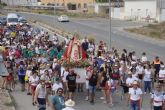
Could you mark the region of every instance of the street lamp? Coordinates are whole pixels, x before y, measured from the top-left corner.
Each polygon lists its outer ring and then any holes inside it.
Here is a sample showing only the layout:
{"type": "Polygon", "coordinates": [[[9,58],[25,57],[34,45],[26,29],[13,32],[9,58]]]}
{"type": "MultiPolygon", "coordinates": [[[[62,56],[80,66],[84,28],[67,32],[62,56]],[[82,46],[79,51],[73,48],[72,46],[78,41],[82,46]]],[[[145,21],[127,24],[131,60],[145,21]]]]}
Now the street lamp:
{"type": "Polygon", "coordinates": [[[131,7],[131,21],[132,19],[133,9],[131,7]]]}
{"type": "Polygon", "coordinates": [[[14,6],[14,1],[12,0],[12,4],[11,2],[13,8],[14,6]]]}
{"type": "Polygon", "coordinates": [[[109,47],[110,45],[109,49],[109,51],[112,47],[111,34],[111,30],[112,32],[111,27],[111,0],[109,0],[109,47]]]}
{"type": "Polygon", "coordinates": [[[160,17],[161,15],[160,20],[162,20],[162,8],[163,4],[162,6],[162,0],[160,0],[160,17]]]}
{"type": "Polygon", "coordinates": [[[54,26],[55,28],[55,24],[56,16],[55,18],[56,11],[55,7],[56,9],[55,5],[56,7],[56,1],[54,0],[54,26]]]}

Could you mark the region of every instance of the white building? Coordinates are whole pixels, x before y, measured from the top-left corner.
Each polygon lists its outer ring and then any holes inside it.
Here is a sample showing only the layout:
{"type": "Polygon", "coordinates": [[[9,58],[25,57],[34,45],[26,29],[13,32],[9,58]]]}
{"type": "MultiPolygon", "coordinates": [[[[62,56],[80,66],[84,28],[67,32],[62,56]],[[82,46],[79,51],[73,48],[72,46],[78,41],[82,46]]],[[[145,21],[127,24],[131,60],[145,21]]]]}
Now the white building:
{"type": "MultiPolygon", "coordinates": [[[[113,18],[129,20],[145,21],[148,20],[152,21],[156,21],[160,22],[161,21],[165,21],[165,0],[111,0],[112,2],[111,7],[112,5],[111,12],[111,17],[113,18]]],[[[94,13],[100,14],[98,13],[104,13],[108,14],[109,12],[109,3],[94,3],[96,4],[92,4],[88,6],[93,7],[94,13]]]]}
{"type": "MultiPolygon", "coordinates": [[[[113,18],[122,19],[123,17],[124,2],[124,0],[111,0],[111,17],[113,18]]],[[[96,3],[92,4],[88,4],[89,7],[93,7],[94,13],[99,14],[109,14],[109,3],[96,3]]]]}
{"type": "Polygon", "coordinates": [[[147,19],[159,21],[164,21],[165,19],[165,14],[164,5],[165,1],[163,0],[125,0],[124,13],[124,19],[140,20],[145,20],[147,19]]]}

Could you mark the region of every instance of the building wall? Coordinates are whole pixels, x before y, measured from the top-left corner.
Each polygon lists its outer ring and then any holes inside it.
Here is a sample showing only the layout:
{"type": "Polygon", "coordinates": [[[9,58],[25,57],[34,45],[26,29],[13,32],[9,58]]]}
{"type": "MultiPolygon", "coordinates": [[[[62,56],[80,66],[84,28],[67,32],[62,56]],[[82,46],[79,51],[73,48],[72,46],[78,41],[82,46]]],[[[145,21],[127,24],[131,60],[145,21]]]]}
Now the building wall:
{"type": "Polygon", "coordinates": [[[165,9],[161,9],[161,13],[160,20],[161,22],[165,21],[165,9]]]}
{"type": "Polygon", "coordinates": [[[37,0],[0,0],[3,2],[7,3],[7,4],[12,6],[23,5],[37,5],[38,4],[37,0]]]}
{"type": "Polygon", "coordinates": [[[157,13],[156,15],[157,11],[157,4],[156,0],[150,0],[152,1],[146,0],[148,1],[144,0],[143,1],[139,0],[141,1],[125,1],[125,6],[124,13],[125,11],[124,18],[127,19],[135,19],[140,20],[147,17],[148,16],[150,16],[150,18],[155,18],[156,20],[157,16],[157,13]]]}
{"type": "Polygon", "coordinates": [[[68,4],[76,5],[76,10],[79,10],[80,8],[80,10],[84,8],[87,8],[87,5],[90,4],[94,3],[95,0],[41,0],[43,4],[44,3],[46,6],[48,3],[55,4],[61,6],[65,5],[63,6],[68,7],[68,4]]]}

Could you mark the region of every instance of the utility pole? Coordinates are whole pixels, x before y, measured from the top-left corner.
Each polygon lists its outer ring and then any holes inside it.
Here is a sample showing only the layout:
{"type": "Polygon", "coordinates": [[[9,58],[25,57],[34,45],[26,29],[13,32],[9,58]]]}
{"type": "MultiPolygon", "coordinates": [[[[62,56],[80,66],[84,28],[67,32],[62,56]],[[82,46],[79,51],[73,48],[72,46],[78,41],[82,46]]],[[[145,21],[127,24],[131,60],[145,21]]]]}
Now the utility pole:
{"type": "Polygon", "coordinates": [[[112,29],[111,28],[111,0],[109,0],[109,50],[111,50],[112,46],[111,33],[112,29]]]}
{"type": "Polygon", "coordinates": [[[14,1],[12,0],[12,7],[14,7],[14,1]]]}
{"type": "Polygon", "coordinates": [[[54,0],[54,28],[55,26],[56,14],[56,1],[54,0]]]}
{"type": "Polygon", "coordinates": [[[65,7],[65,0],[63,0],[63,5],[64,3],[63,8],[64,6],[64,12],[66,8],[65,7]]]}

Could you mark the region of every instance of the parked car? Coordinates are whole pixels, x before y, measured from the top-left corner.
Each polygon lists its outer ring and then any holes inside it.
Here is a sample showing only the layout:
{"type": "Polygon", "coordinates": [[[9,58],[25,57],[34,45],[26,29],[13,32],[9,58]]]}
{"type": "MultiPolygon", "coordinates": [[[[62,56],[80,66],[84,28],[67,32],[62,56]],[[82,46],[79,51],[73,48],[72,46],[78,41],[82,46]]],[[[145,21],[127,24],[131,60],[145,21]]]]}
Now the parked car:
{"type": "Polygon", "coordinates": [[[23,18],[20,20],[19,19],[19,24],[22,25],[27,24],[27,20],[23,18]]]}
{"type": "Polygon", "coordinates": [[[0,24],[4,26],[8,23],[7,22],[6,17],[2,17],[1,19],[0,17],[0,24]]]}
{"type": "Polygon", "coordinates": [[[16,26],[19,22],[19,18],[16,13],[8,13],[7,18],[7,26],[10,26],[8,27],[12,26],[16,26]]]}
{"type": "Polygon", "coordinates": [[[66,15],[62,15],[58,17],[58,21],[61,22],[69,22],[69,17],[66,15]]]}

